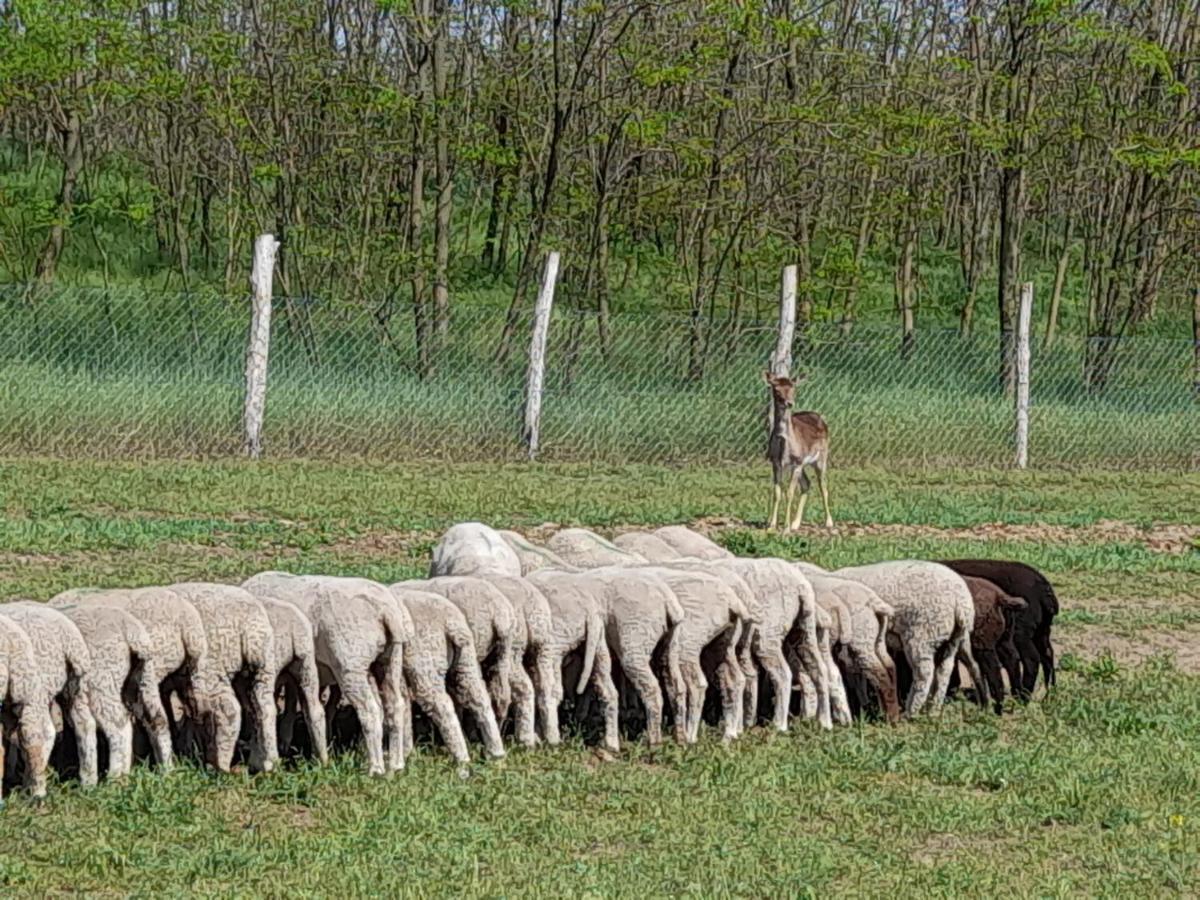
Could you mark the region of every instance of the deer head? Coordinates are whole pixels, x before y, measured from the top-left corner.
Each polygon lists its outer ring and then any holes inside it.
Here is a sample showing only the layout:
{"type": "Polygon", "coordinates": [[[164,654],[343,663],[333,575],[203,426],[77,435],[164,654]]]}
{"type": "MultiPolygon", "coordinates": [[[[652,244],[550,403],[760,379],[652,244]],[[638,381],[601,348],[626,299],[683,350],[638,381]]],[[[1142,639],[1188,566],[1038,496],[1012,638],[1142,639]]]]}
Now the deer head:
{"type": "Polygon", "coordinates": [[[807,376],[803,374],[797,375],[794,379],[784,376],[777,376],[767,371],[763,371],[763,381],[768,384],[771,389],[774,400],[791,408],[794,401],[796,385],[805,380],[807,376]]]}

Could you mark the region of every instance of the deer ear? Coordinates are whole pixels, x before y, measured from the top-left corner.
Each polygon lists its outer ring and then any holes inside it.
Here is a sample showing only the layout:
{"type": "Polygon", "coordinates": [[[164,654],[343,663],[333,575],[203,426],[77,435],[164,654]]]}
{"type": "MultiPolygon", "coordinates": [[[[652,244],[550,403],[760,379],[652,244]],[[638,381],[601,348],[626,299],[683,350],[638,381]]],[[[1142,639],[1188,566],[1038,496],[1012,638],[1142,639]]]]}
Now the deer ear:
{"type": "Polygon", "coordinates": [[[762,380],[766,383],[770,385],[774,383],[774,377],[769,370],[764,370],[762,373],[762,380]]]}
{"type": "Polygon", "coordinates": [[[807,373],[800,373],[793,376],[792,377],[793,384],[799,383],[808,379],[807,373]]]}

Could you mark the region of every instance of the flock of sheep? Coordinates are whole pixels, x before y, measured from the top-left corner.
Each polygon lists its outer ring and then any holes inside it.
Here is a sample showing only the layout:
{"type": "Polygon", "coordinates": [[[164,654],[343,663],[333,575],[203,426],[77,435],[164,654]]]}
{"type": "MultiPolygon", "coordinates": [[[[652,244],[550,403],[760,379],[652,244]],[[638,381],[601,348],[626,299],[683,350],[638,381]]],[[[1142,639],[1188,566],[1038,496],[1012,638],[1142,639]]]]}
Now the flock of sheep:
{"type": "Polygon", "coordinates": [[[736,557],[701,534],[678,525],[620,535],[611,542],[584,529],[563,529],[539,546],[514,533],[468,522],[450,527],[434,550],[429,578],[386,585],[359,578],[260,573],[239,586],[210,583],[65,592],[47,602],[0,603],[0,770],[38,797],[45,795],[52,750],[64,730],[73,731],[79,779],[85,787],[98,781],[103,735],[109,779],[128,773],[135,757],[135,729],[142,730],[154,761],[166,770],[177,752],[197,751],[206,764],[228,772],[240,747],[251,771],[268,771],[298,742],[302,721],[310,752],[321,763],[328,759],[328,723],[339,708],[354,710],[372,775],[400,771],[413,742],[413,705],[423,712],[457,762],[469,761],[467,734],[478,735],[490,757],[504,756],[503,729],[510,724],[519,744],[560,743],[560,711],[568,686],[596,711],[605,751],[619,750],[620,724],[643,713],[646,740],[660,742],[666,711],[677,741],[696,742],[707,707],[728,741],[759,720],[760,688],[775,728],[787,730],[794,693],[802,715],[829,729],[872,705],[891,722],[901,717],[898,696],[905,691],[904,715],[940,708],[964,664],[979,704],[1004,700],[1003,668],[1014,695],[1029,697],[1041,670],[1051,685],[1055,663],[1049,635],[1058,600],[1040,572],[1018,563],[992,561],[888,562],[830,572],[802,562],[736,557]]]}

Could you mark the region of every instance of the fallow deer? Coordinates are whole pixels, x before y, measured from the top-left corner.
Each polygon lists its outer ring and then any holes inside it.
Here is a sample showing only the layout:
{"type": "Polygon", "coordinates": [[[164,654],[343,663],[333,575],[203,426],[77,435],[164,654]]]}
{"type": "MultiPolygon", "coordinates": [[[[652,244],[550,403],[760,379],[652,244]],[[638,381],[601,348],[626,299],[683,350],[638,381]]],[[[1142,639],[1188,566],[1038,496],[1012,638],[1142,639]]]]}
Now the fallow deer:
{"type": "Polygon", "coordinates": [[[828,426],[820,414],[810,411],[792,412],[796,383],[804,379],[803,374],[794,379],[765,372],[762,376],[771,389],[773,405],[773,427],[768,450],[768,457],[772,465],[774,482],[773,497],[768,529],[777,529],[779,508],[785,478],[789,483],[785,511],[786,531],[798,528],[801,523],[810,483],[804,467],[812,465],[821,490],[826,519],[826,527],[832,529],[833,521],[830,512],[826,475],[828,463],[829,443],[828,426]],[[797,483],[800,483],[801,495],[794,519],[788,520],[797,483]]]}

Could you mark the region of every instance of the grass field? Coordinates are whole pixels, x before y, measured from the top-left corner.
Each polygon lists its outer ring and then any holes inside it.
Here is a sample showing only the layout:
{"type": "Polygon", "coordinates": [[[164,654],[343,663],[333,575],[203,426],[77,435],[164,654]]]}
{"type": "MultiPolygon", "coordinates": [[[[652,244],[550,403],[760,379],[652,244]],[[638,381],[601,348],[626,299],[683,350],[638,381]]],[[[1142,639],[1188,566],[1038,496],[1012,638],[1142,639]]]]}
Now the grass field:
{"type": "Polygon", "coordinates": [[[471,517],[537,534],[545,522],[605,528],[696,521],[737,552],[803,557],[828,566],[900,556],[983,555],[1024,559],[1050,574],[1064,606],[1055,633],[1064,665],[1056,695],[998,719],[957,702],[940,718],[890,727],[868,723],[826,735],[800,722],[787,737],[756,730],[728,749],[707,737],[697,749],[628,747],[616,761],[604,761],[583,746],[512,753],[502,764],[479,763],[464,782],[440,752],[418,751],[405,774],[390,781],[368,781],[351,755],[325,770],[303,767],[262,777],[216,777],[185,766],[167,778],[139,769],[129,783],[82,793],[72,785],[56,787],[41,807],[15,796],[0,815],[0,888],[7,896],[73,892],[129,894],[705,895],[1162,895],[1200,892],[1200,475],[837,470],[831,481],[838,534],[811,529],[788,539],[764,534],[768,478],[762,467],[383,465],[9,461],[0,465],[0,596],[43,599],[68,586],[240,578],[267,567],[396,579],[421,572],[440,528],[471,517]]]}

